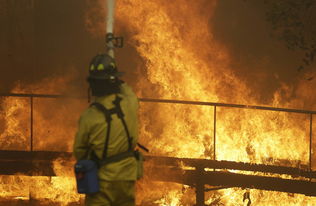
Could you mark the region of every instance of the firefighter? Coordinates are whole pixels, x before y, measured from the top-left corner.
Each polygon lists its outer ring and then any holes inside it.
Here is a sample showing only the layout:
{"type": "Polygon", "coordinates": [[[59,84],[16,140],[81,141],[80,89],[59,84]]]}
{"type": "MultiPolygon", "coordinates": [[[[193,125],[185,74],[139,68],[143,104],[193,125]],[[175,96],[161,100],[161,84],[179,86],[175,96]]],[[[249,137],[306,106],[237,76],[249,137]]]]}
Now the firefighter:
{"type": "MultiPolygon", "coordinates": [[[[74,155],[77,160],[92,159],[102,160],[113,157],[129,153],[125,151],[133,151],[137,143],[138,135],[138,120],[137,116],[138,110],[138,99],[130,87],[118,78],[123,74],[118,71],[114,59],[105,53],[94,57],[90,65],[88,78],[87,78],[92,94],[95,98],[94,102],[100,104],[109,111],[114,108],[121,111],[121,115],[115,113],[110,114],[110,121],[106,120],[103,112],[97,107],[92,105],[83,112],[79,121],[79,127],[75,138],[73,150],[74,150],[74,155]],[[110,126],[110,132],[108,132],[110,126]]],[[[100,163],[98,173],[100,189],[98,193],[86,194],[85,206],[131,206],[135,205],[135,182],[137,179],[137,158],[132,155],[121,156],[106,164],[100,163]]]]}

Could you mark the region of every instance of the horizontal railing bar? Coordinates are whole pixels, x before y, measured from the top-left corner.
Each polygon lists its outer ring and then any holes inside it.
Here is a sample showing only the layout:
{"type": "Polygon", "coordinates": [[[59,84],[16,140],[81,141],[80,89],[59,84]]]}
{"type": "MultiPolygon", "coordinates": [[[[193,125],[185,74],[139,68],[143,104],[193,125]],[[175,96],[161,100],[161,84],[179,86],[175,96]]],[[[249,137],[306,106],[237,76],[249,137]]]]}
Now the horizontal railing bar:
{"type": "MultiPolygon", "coordinates": [[[[312,114],[316,114],[316,111],[310,110],[291,109],[285,108],[272,107],[264,106],[249,105],[235,104],[220,103],[212,102],[190,101],[178,100],[158,99],[140,98],[139,97],[139,101],[143,102],[162,103],[184,104],[187,105],[209,106],[225,107],[238,108],[246,109],[267,110],[272,111],[289,112],[293,113],[312,114]]],[[[87,97],[77,96],[57,95],[51,94],[53,95],[45,94],[29,94],[9,93],[0,93],[0,97],[23,97],[44,98],[66,98],[83,99],[87,97]]]]}
{"type": "Polygon", "coordinates": [[[210,102],[189,101],[176,100],[154,99],[140,98],[139,100],[143,102],[147,102],[164,103],[184,104],[189,105],[208,106],[227,107],[240,108],[249,109],[266,110],[275,111],[288,112],[295,113],[312,114],[316,114],[316,111],[308,110],[291,109],[285,108],[270,107],[264,106],[247,105],[235,104],[220,103],[210,102]]]}
{"type": "Polygon", "coordinates": [[[66,95],[52,94],[31,94],[15,93],[0,93],[0,97],[25,97],[42,98],[75,98],[73,99],[77,98],[80,99],[85,97],[73,96],[66,95]]]}

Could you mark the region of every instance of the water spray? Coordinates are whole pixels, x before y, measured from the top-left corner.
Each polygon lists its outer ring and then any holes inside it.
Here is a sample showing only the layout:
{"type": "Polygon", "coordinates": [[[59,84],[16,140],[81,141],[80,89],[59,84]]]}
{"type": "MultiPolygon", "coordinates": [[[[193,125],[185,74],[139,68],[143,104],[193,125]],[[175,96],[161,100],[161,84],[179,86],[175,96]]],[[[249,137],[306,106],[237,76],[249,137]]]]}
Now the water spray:
{"type": "Polygon", "coordinates": [[[115,57],[114,50],[114,48],[122,48],[123,46],[123,37],[115,37],[114,34],[114,27],[115,9],[115,0],[107,0],[106,4],[107,8],[106,27],[106,41],[107,51],[108,55],[112,57],[113,58],[115,57]]]}

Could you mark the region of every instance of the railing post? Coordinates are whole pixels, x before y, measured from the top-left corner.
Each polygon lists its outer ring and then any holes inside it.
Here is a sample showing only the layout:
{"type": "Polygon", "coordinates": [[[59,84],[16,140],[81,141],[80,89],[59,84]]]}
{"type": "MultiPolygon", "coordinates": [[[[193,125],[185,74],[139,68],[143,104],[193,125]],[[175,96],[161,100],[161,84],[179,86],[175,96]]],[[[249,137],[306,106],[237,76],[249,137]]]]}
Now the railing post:
{"type": "Polygon", "coordinates": [[[33,98],[31,95],[30,100],[30,150],[32,153],[33,149],[33,98]]]}
{"type": "Polygon", "coordinates": [[[218,107],[214,106],[214,125],[213,127],[214,131],[213,138],[214,136],[213,143],[213,159],[216,160],[216,108],[218,107]]]}
{"type": "Polygon", "coordinates": [[[309,156],[309,167],[311,172],[312,170],[312,147],[313,143],[312,139],[313,131],[312,132],[313,124],[313,118],[312,120],[313,115],[311,112],[310,117],[310,141],[309,156]]]}
{"type": "Polygon", "coordinates": [[[205,206],[205,196],[204,173],[204,167],[203,167],[199,165],[195,167],[196,175],[196,206],[205,206]]]}

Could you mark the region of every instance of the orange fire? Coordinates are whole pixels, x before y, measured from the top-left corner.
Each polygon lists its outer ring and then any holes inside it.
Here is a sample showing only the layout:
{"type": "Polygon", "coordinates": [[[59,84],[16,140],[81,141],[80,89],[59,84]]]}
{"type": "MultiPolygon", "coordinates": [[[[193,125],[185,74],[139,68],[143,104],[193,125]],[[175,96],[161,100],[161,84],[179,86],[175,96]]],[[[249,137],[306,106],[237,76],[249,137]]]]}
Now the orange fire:
{"type": "Polygon", "coordinates": [[[2,112],[0,116],[1,122],[0,126],[1,128],[0,141],[0,145],[2,149],[9,149],[7,150],[13,149],[20,150],[27,149],[24,145],[28,145],[29,140],[28,137],[30,125],[29,124],[29,114],[30,112],[28,106],[27,108],[28,100],[25,98],[5,98],[2,102],[2,112]]]}
{"type": "MultiPolygon", "coordinates": [[[[72,151],[72,139],[76,130],[77,122],[80,114],[78,111],[83,110],[87,105],[87,101],[73,98],[33,98],[33,124],[34,150],[59,151],[72,151]],[[69,140],[63,144],[60,144],[65,137],[69,140]]],[[[25,145],[30,145],[30,98],[26,97],[18,98],[9,97],[3,99],[2,107],[3,113],[0,118],[4,118],[3,132],[0,137],[1,148],[8,149],[30,150],[30,148],[25,145]]],[[[12,89],[11,93],[30,94],[57,94],[61,91],[66,92],[68,87],[67,84],[71,81],[73,77],[69,75],[67,76],[63,76],[44,79],[35,84],[26,86],[19,83],[12,89]]]]}
{"type": "MultiPolygon", "coordinates": [[[[33,150],[38,151],[72,151],[72,143],[80,113],[86,106],[86,102],[79,99],[59,99],[33,98],[33,150]]],[[[83,196],[77,194],[73,174],[72,166],[74,162],[66,163],[62,159],[57,159],[53,165],[56,177],[37,177],[39,176],[30,177],[17,174],[16,176],[5,175],[0,177],[0,198],[9,199],[17,199],[22,200],[37,199],[48,202],[53,202],[62,206],[66,206],[71,202],[83,202],[83,196]]],[[[1,149],[9,150],[23,150],[30,151],[31,140],[30,127],[30,98],[24,97],[9,97],[2,100],[0,119],[4,119],[3,131],[0,136],[1,149]]],[[[69,76],[58,77],[45,79],[35,84],[23,86],[18,82],[12,91],[14,93],[52,94],[56,94],[60,91],[65,91],[73,77],[69,76]]]]}
{"type": "MultiPolygon", "coordinates": [[[[146,78],[140,77],[137,85],[139,96],[170,99],[230,102],[246,104],[261,104],[251,94],[251,89],[235,76],[229,65],[230,57],[225,47],[214,40],[209,24],[212,23],[212,16],[216,6],[216,1],[195,1],[185,2],[178,0],[170,2],[160,1],[123,0],[118,2],[117,16],[119,27],[131,33],[130,42],[135,48],[145,64],[139,66],[140,75],[142,70],[146,70],[146,78]]],[[[217,112],[216,155],[216,160],[230,160],[234,161],[307,167],[309,159],[309,139],[308,116],[275,112],[220,108],[217,112]]],[[[214,109],[210,107],[167,105],[159,104],[151,105],[143,103],[141,107],[141,139],[153,150],[153,154],[181,157],[204,158],[213,158],[213,115],[214,109]]],[[[307,202],[312,205],[316,203],[316,198],[308,198],[296,195],[290,196],[278,193],[251,190],[255,205],[266,205],[267,198],[270,205],[279,204],[281,195],[284,205],[301,205],[307,202]]],[[[228,189],[212,193],[221,196],[219,203],[226,205],[240,205],[243,191],[239,189],[228,189]]],[[[188,203],[180,201],[181,197],[176,189],[165,193],[166,198],[161,202],[161,206],[170,198],[169,204],[184,205],[188,203]]],[[[282,102],[280,93],[276,93],[272,106],[303,106],[295,102],[282,102]]],[[[210,195],[209,204],[219,201],[210,195]]],[[[279,91],[287,89],[282,87],[279,91]]],[[[143,193],[142,198],[147,196],[143,193]]]]}
{"type": "MultiPolygon", "coordinates": [[[[116,20],[119,30],[129,31],[130,44],[134,45],[144,63],[139,63],[136,89],[138,96],[143,97],[221,102],[248,104],[261,104],[251,95],[252,91],[242,80],[238,79],[230,67],[230,57],[227,49],[213,38],[210,26],[217,1],[194,1],[186,2],[178,0],[171,1],[151,0],[119,0],[117,4],[116,20]]],[[[156,155],[193,158],[200,158],[290,166],[308,168],[309,156],[309,120],[306,115],[267,111],[221,108],[217,108],[216,131],[216,157],[214,157],[214,108],[206,106],[191,106],[141,103],[140,116],[140,132],[141,142],[151,149],[151,155],[156,155]]],[[[52,100],[35,99],[34,130],[34,149],[39,150],[47,150],[70,151],[79,113],[87,105],[80,100],[63,100],[63,106],[60,101],[52,100]],[[59,112],[54,111],[47,108],[57,108],[59,112]],[[61,140],[67,140],[65,144],[60,144],[61,140]]],[[[75,201],[82,201],[82,197],[75,193],[71,164],[58,160],[54,163],[54,170],[60,176],[51,178],[41,177],[1,176],[2,185],[0,197],[17,196],[27,197],[31,190],[33,198],[54,200],[63,205],[75,201]]],[[[0,117],[5,121],[3,132],[0,136],[0,145],[6,149],[30,149],[24,147],[29,140],[29,131],[20,128],[29,128],[29,115],[28,98],[8,98],[3,101],[4,114],[0,117]]],[[[145,178],[137,186],[137,205],[177,206],[194,204],[194,189],[183,185],[168,183],[152,182],[145,178]]],[[[250,189],[251,200],[254,205],[316,205],[316,198],[277,192],[270,192],[250,189]]],[[[242,199],[245,189],[231,188],[206,193],[206,205],[245,205],[242,199]]],[[[55,93],[67,86],[67,77],[59,77],[54,80],[40,82],[26,89],[18,86],[12,92],[55,93]],[[53,82],[42,89],[43,82],[53,82]]],[[[104,35],[104,22],[98,20],[95,15],[105,17],[102,9],[93,8],[93,12],[89,11],[87,21],[94,35],[104,35]],[[93,13],[93,19],[89,18],[89,12],[93,13]]],[[[292,88],[285,86],[276,93],[270,106],[287,107],[305,107],[304,102],[294,99],[283,101],[283,93],[292,88]]],[[[313,102],[311,90],[308,85],[302,83],[298,89],[299,96],[313,102]]],[[[97,5],[104,5],[101,1],[97,5]]]]}

